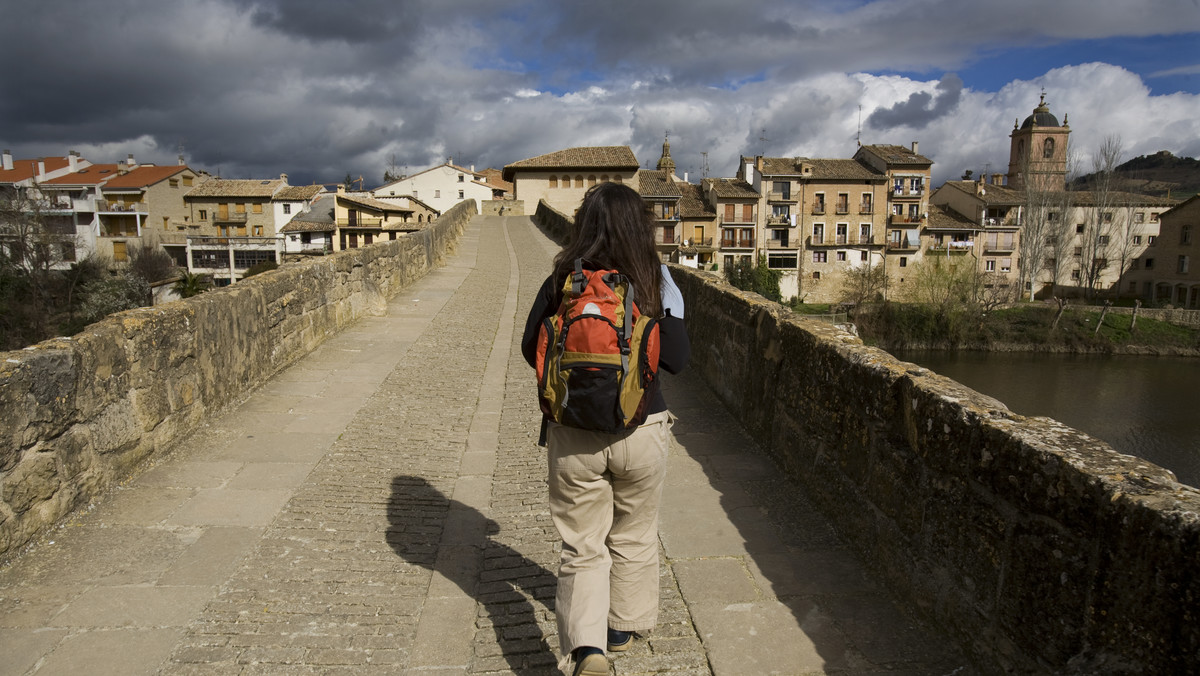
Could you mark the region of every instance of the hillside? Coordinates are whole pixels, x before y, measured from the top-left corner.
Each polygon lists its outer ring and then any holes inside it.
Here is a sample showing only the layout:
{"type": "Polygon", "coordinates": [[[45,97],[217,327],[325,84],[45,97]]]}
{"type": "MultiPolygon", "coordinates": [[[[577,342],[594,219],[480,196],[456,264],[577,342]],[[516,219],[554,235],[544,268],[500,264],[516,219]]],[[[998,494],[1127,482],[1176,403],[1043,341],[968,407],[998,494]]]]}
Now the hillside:
{"type": "MultiPolygon", "coordinates": [[[[1168,151],[1163,150],[1151,155],[1139,156],[1120,165],[1116,170],[1121,179],[1117,187],[1118,190],[1182,200],[1200,192],[1200,160],[1184,157],[1177,157],[1168,151]]],[[[1075,189],[1089,189],[1091,181],[1092,173],[1079,178],[1072,184],[1075,189]]]]}

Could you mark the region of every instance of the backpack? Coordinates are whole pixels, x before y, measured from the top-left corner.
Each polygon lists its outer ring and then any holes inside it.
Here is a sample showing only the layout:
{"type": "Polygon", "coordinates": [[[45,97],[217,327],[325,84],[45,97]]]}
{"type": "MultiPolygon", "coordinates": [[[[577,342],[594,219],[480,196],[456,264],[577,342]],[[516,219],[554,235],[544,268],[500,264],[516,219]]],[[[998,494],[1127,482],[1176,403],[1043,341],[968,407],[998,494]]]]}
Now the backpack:
{"type": "Polygon", "coordinates": [[[635,428],[646,420],[650,397],[648,393],[657,376],[659,360],[659,330],[657,319],[641,314],[634,301],[634,287],[628,277],[614,270],[584,270],[582,259],[577,259],[563,286],[563,299],[556,314],[544,319],[539,330],[535,365],[541,408],[547,419],[576,428],[613,433],[635,428]]]}

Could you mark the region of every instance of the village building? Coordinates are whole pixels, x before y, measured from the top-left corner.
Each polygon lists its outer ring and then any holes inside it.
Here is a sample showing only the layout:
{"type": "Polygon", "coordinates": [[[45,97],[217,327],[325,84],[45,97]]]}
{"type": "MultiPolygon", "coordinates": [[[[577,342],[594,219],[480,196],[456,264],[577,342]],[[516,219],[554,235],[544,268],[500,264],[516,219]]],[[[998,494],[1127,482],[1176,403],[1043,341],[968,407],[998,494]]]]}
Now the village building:
{"type": "Polygon", "coordinates": [[[534,214],[540,201],[545,200],[548,205],[569,217],[573,217],[587,188],[598,183],[611,181],[628,184],[637,190],[636,176],[639,166],[636,158],[629,146],[603,146],[570,148],[515,162],[504,167],[502,178],[513,183],[513,198],[523,203],[524,213],[534,214]]]}
{"type": "Polygon", "coordinates": [[[496,195],[497,187],[487,182],[487,177],[484,173],[475,171],[474,167],[466,168],[448,162],[390,182],[370,192],[373,198],[383,201],[404,197],[415,198],[439,213],[443,213],[459,203],[469,199],[475,200],[478,214],[484,201],[503,198],[503,189],[496,195]]]}

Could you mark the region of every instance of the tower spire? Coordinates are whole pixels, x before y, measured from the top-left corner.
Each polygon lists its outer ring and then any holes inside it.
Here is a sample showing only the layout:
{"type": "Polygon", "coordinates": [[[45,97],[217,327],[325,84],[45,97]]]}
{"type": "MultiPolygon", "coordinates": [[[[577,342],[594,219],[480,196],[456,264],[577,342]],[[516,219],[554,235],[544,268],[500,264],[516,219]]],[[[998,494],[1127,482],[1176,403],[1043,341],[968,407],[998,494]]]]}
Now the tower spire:
{"type": "Polygon", "coordinates": [[[669,129],[665,133],[665,139],[662,148],[662,154],[657,164],[656,168],[660,171],[665,171],[669,177],[675,174],[676,166],[670,154],[669,129]]]}

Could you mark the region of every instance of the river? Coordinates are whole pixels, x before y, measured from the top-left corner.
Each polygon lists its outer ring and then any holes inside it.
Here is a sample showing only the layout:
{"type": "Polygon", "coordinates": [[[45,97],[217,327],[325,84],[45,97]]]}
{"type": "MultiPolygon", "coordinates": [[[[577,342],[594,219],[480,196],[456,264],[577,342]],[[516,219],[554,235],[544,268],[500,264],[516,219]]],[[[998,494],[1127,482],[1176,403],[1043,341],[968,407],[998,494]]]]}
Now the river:
{"type": "Polygon", "coordinates": [[[923,366],[1001,401],[1016,413],[1051,417],[1103,440],[1120,452],[1144,458],[1174,472],[1180,482],[1200,487],[1200,419],[1194,407],[1200,382],[1200,359],[1169,357],[1068,355],[1035,353],[923,351],[903,350],[894,352],[897,357],[923,366]]]}

